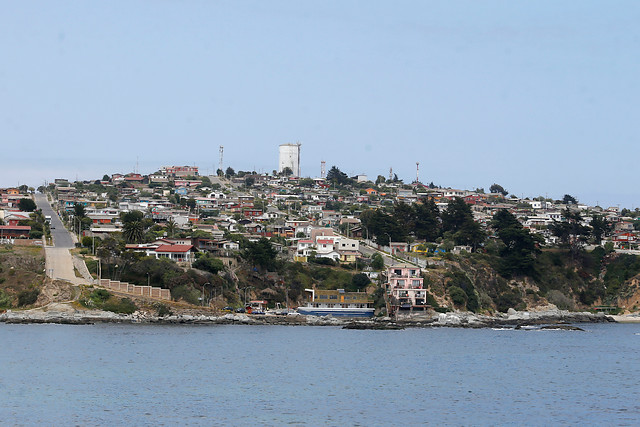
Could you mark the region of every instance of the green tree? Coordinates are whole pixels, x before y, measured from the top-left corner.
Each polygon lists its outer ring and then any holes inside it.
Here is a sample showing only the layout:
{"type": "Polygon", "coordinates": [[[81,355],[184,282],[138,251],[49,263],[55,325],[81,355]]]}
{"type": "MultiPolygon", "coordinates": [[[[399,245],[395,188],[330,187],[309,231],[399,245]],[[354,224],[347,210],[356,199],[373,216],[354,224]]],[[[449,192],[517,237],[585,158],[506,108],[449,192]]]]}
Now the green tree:
{"type": "Polygon", "coordinates": [[[123,224],[123,235],[127,243],[138,243],[142,242],[144,234],[144,229],[142,221],[130,221],[123,224]]]}
{"type": "Polygon", "coordinates": [[[415,215],[415,221],[414,228],[415,236],[419,239],[424,239],[427,241],[431,242],[435,241],[440,234],[441,229],[439,210],[432,198],[425,203],[419,203],[414,205],[415,215]]]}
{"type": "Polygon", "coordinates": [[[263,237],[256,242],[248,242],[246,247],[241,254],[244,259],[252,263],[253,265],[261,267],[262,269],[271,270],[275,269],[277,252],[276,251],[269,240],[263,237]]]}
{"type": "Polygon", "coordinates": [[[361,222],[371,236],[375,236],[375,241],[379,244],[388,245],[390,240],[393,241],[407,241],[407,229],[401,225],[397,218],[383,212],[383,211],[379,209],[377,210],[365,210],[360,216],[361,222]]]}
{"type": "Polygon", "coordinates": [[[450,201],[446,210],[441,214],[442,222],[442,228],[444,232],[450,232],[453,236],[455,243],[459,245],[470,245],[475,249],[485,240],[486,236],[480,225],[473,219],[473,215],[470,206],[461,198],[457,197],[450,201]]]}
{"type": "Polygon", "coordinates": [[[378,253],[377,252],[372,256],[372,260],[371,267],[376,270],[382,270],[384,267],[384,260],[382,256],[378,253]]]}
{"type": "Polygon", "coordinates": [[[307,187],[309,188],[314,187],[315,183],[315,181],[311,178],[305,178],[298,181],[298,185],[302,187],[307,187]]]}
{"type": "MultiPolygon", "coordinates": [[[[604,216],[600,215],[594,215],[590,224],[591,228],[591,233],[595,243],[599,245],[601,242],[603,237],[611,231],[613,227],[607,220],[604,216]]],[[[635,229],[635,223],[634,226],[635,229]]]]}
{"type": "Polygon", "coordinates": [[[250,187],[254,185],[255,183],[255,178],[251,176],[247,176],[245,179],[245,185],[246,187],[250,187]]]}
{"type": "Polygon", "coordinates": [[[550,231],[559,238],[562,244],[568,246],[573,259],[581,249],[591,233],[591,228],[582,224],[583,220],[581,214],[577,211],[574,212],[567,208],[563,212],[563,221],[556,221],[549,226],[550,231]]]}
{"type": "Polygon", "coordinates": [[[491,185],[489,189],[491,194],[492,193],[497,194],[497,193],[501,194],[506,197],[508,195],[508,191],[501,186],[501,185],[495,183],[491,185]]]}
{"type": "Polygon", "coordinates": [[[531,235],[528,230],[524,229],[516,217],[507,210],[500,210],[494,215],[491,225],[504,245],[500,250],[501,259],[500,272],[503,276],[510,276],[514,274],[534,275],[536,255],[540,252],[537,246],[539,242],[538,238],[531,235]]]}
{"type": "Polygon", "coordinates": [[[27,212],[33,212],[37,207],[34,201],[30,198],[21,198],[18,203],[18,207],[20,211],[27,212]]]}
{"type": "Polygon", "coordinates": [[[291,168],[289,167],[284,167],[281,172],[281,175],[287,177],[293,175],[293,172],[291,168]]]}
{"type": "Polygon", "coordinates": [[[86,216],[85,206],[79,203],[75,203],[74,206],[74,216],[77,218],[82,218],[86,216]]]}
{"type": "Polygon", "coordinates": [[[353,181],[343,172],[338,168],[333,165],[327,174],[326,180],[333,183],[337,185],[349,185],[353,181]]]}
{"type": "Polygon", "coordinates": [[[578,204],[578,200],[572,196],[568,194],[566,194],[563,196],[562,203],[568,205],[573,205],[578,204]]]}
{"type": "Polygon", "coordinates": [[[225,176],[228,178],[235,176],[235,172],[233,168],[229,167],[226,169],[225,176]]]}
{"type": "Polygon", "coordinates": [[[168,237],[172,238],[177,228],[177,225],[173,217],[170,217],[167,221],[165,227],[168,237]]]}
{"type": "Polygon", "coordinates": [[[359,273],[352,276],[351,285],[351,289],[355,291],[355,290],[359,290],[364,289],[369,285],[371,281],[367,275],[363,273],[359,273]]]}

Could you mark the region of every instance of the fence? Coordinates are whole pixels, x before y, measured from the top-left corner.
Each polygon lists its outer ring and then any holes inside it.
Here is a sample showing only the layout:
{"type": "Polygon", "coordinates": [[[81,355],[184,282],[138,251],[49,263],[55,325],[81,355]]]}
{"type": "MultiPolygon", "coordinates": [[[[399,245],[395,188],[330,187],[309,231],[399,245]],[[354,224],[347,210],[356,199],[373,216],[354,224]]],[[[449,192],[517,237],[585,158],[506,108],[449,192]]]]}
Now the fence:
{"type": "Polygon", "coordinates": [[[171,300],[170,290],[157,287],[134,285],[126,282],[114,281],[107,279],[101,279],[99,282],[100,286],[117,291],[130,294],[132,295],[167,300],[171,300]]]}
{"type": "Polygon", "coordinates": [[[422,268],[426,268],[428,266],[443,266],[445,265],[444,261],[440,260],[427,259],[414,256],[409,252],[405,252],[394,249],[388,246],[378,244],[373,241],[365,239],[361,239],[365,244],[375,249],[391,254],[396,257],[404,260],[414,264],[422,268]]]}

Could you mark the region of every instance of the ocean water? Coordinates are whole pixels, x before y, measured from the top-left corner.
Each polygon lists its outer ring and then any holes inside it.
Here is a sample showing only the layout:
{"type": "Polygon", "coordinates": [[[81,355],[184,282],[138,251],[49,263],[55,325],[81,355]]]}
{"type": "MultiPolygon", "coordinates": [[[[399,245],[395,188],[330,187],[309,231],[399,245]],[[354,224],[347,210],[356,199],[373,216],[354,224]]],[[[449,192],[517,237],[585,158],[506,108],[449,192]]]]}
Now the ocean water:
{"type": "Polygon", "coordinates": [[[204,426],[231,425],[389,426],[394,425],[640,425],[640,325],[581,325],[587,332],[514,330],[412,329],[397,331],[344,330],[332,327],[104,325],[0,325],[0,425],[200,425],[204,426]]]}

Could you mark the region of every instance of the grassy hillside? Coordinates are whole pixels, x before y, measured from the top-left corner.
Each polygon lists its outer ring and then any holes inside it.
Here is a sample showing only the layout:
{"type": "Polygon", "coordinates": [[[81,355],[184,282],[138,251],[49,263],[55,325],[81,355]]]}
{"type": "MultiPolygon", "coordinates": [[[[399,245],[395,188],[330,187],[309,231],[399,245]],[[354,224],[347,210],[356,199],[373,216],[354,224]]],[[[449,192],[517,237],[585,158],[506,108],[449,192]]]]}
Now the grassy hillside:
{"type": "Polygon", "coordinates": [[[33,246],[0,245],[0,309],[4,309],[27,306],[34,304],[40,292],[44,278],[44,272],[45,264],[44,251],[41,247],[33,246]]]}

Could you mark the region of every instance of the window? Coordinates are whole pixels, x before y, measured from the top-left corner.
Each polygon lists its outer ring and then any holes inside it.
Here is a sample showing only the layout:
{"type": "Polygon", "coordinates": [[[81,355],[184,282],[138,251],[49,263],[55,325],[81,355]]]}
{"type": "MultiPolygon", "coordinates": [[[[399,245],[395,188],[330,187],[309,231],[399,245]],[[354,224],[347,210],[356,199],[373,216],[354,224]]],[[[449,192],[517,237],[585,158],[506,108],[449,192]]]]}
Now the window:
{"type": "Polygon", "coordinates": [[[320,294],[319,299],[327,299],[327,295],[321,295],[320,294]]]}
{"type": "Polygon", "coordinates": [[[330,295],[329,299],[337,299],[337,295],[330,295]]]}

